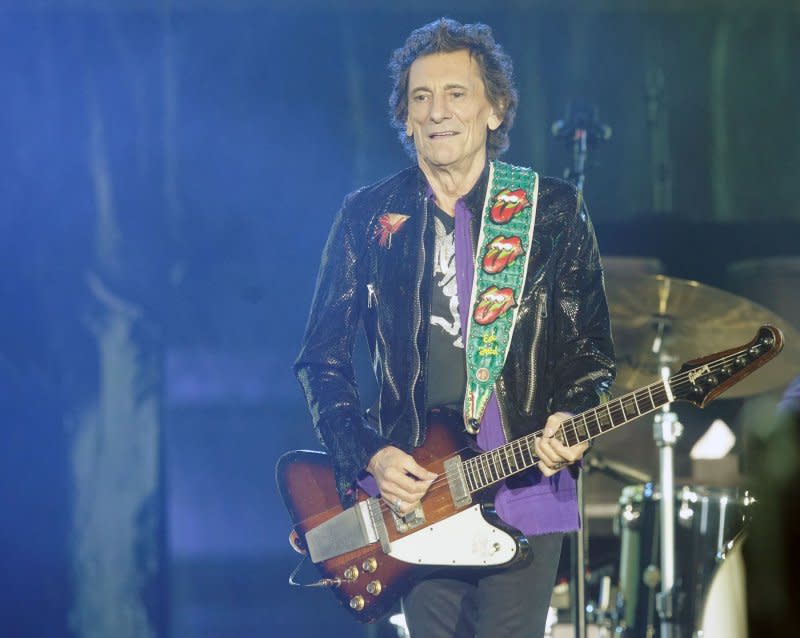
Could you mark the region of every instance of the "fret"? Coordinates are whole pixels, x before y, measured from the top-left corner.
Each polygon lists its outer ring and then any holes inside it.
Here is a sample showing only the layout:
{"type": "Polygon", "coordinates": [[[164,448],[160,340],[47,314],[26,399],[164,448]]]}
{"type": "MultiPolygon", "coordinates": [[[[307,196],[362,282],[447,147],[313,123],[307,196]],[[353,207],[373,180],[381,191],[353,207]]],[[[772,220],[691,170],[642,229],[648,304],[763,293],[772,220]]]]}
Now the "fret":
{"type": "Polygon", "coordinates": [[[561,443],[567,446],[573,445],[569,442],[570,440],[570,429],[574,434],[575,428],[574,423],[573,423],[576,417],[567,419],[561,422],[559,426],[560,432],[558,439],[561,443]]]}
{"type": "Polygon", "coordinates": [[[535,465],[535,455],[531,448],[531,441],[533,437],[529,436],[525,438],[529,459],[528,464],[527,462],[528,467],[535,465]]]}
{"type": "Polygon", "coordinates": [[[647,409],[645,406],[644,411],[640,406],[640,402],[638,396],[637,398],[637,393],[636,390],[633,394],[633,401],[636,407],[636,408],[638,415],[641,415],[642,413],[647,411],[647,409]]]}
{"type": "Polygon", "coordinates": [[[575,445],[578,440],[578,436],[577,432],[578,426],[578,417],[573,417],[562,422],[561,427],[561,442],[569,447],[575,445]]]}
{"type": "Polygon", "coordinates": [[[609,412],[611,416],[612,426],[617,427],[627,422],[626,420],[623,408],[620,399],[609,403],[609,412]]]}
{"type": "Polygon", "coordinates": [[[626,421],[632,420],[640,415],[638,408],[636,405],[635,398],[629,395],[621,398],[622,404],[623,413],[625,417],[626,421]]]}
{"type": "Polygon", "coordinates": [[[656,401],[654,400],[652,390],[653,385],[649,385],[648,387],[647,385],[647,390],[651,404],[652,404],[652,409],[656,409],[657,407],[656,401]]]}
{"type": "Polygon", "coordinates": [[[500,475],[499,473],[500,478],[504,478],[509,475],[507,471],[506,473],[506,469],[503,465],[503,460],[504,452],[502,446],[497,449],[497,465],[500,470],[500,475]]]}
{"type": "Polygon", "coordinates": [[[642,405],[644,405],[644,409],[640,412],[645,413],[649,412],[655,408],[652,402],[652,398],[650,397],[649,392],[647,388],[646,388],[639,391],[640,396],[638,398],[642,405]]]}
{"type": "Polygon", "coordinates": [[[610,402],[607,402],[602,406],[603,410],[598,413],[598,424],[599,430],[598,434],[601,434],[607,430],[614,428],[612,414],[610,408],[610,402]]]}
{"type": "Polygon", "coordinates": [[[475,471],[475,463],[472,462],[472,458],[464,464],[467,468],[467,476],[469,476],[473,486],[477,490],[481,488],[480,479],[476,476],[475,471]]]}
{"type": "Polygon", "coordinates": [[[482,487],[479,483],[474,470],[474,464],[471,459],[464,463],[466,469],[466,473],[468,482],[472,484],[471,491],[474,491],[482,487]]]}
{"type": "Polygon", "coordinates": [[[481,456],[475,457],[476,468],[480,476],[482,485],[485,486],[491,483],[486,475],[483,460],[481,456]]]}
{"type": "Polygon", "coordinates": [[[490,481],[487,480],[484,470],[484,468],[481,457],[479,456],[474,459],[476,466],[476,470],[481,478],[481,482],[482,486],[489,485],[490,481]]]}
{"type": "MultiPolygon", "coordinates": [[[[562,421],[559,426],[560,433],[560,437],[558,439],[560,443],[567,445],[567,435],[565,427],[566,423],[568,423],[568,419],[567,421],[562,421]]],[[[556,436],[554,433],[554,437],[556,436]]]]}
{"type": "Polygon", "coordinates": [[[480,456],[488,479],[487,485],[492,483],[496,480],[494,475],[492,472],[492,466],[488,457],[485,453],[480,456]]]}
{"type": "Polygon", "coordinates": [[[490,457],[493,466],[498,480],[503,478],[505,473],[502,465],[502,461],[500,453],[499,448],[497,448],[493,450],[492,449],[490,457]]]}
{"type": "Polygon", "coordinates": [[[511,457],[509,463],[510,468],[511,466],[511,462],[513,462],[513,466],[512,473],[515,473],[520,470],[517,461],[515,447],[515,442],[512,441],[509,446],[511,451],[511,457]]]}
{"type": "Polygon", "coordinates": [[[668,397],[665,389],[662,384],[658,384],[655,393],[658,399],[658,404],[661,405],[668,403],[668,397]]]}
{"type": "Polygon", "coordinates": [[[594,425],[590,425],[587,418],[587,439],[591,439],[592,437],[602,433],[602,429],[600,425],[600,421],[599,416],[602,409],[602,406],[592,410],[588,416],[594,420],[594,425]]]}
{"type": "Polygon", "coordinates": [[[524,453],[522,445],[524,439],[521,439],[514,442],[515,446],[515,459],[519,458],[518,459],[517,464],[518,469],[523,469],[527,467],[527,464],[524,457],[524,453]],[[517,454],[519,455],[517,458],[517,454]]]}
{"type": "Polygon", "coordinates": [[[495,449],[490,451],[487,458],[494,475],[494,481],[498,480],[502,478],[502,466],[498,464],[496,457],[497,457],[497,450],[495,449]]]}
{"type": "MultiPolygon", "coordinates": [[[[589,423],[587,420],[587,413],[583,413],[581,416],[582,423],[582,427],[579,432],[575,430],[576,440],[576,444],[586,440],[590,438],[589,431],[589,423]]],[[[591,416],[591,414],[588,415],[591,416]]]]}
{"type": "Polygon", "coordinates": [[[577,424],[577,428],[574,427],[573,431],[575,432],[576,438],[576,442],[580,442],[582,438],[584,439],[589,437],[588,430],[588,422],[585,415],[582,415],[582,423],[577,424]]]}
{"type": "Polygon", "coordinates": [[[524,439],[517,442],[517,448],[519,455],[520,462],[519,464],[520,468],[527,468],[528,464],[525,459],[523,445],[524,439]]]}
{"type": "Polygon", "coordinates": [[[502,448],[502,455],[505,461],[506,466],[508,470],[507,476],[514,473],[514,468],[512,467],[511,460],[509,457],[509,449],[512,447],[508,445],[504,445],[502,448]]]}

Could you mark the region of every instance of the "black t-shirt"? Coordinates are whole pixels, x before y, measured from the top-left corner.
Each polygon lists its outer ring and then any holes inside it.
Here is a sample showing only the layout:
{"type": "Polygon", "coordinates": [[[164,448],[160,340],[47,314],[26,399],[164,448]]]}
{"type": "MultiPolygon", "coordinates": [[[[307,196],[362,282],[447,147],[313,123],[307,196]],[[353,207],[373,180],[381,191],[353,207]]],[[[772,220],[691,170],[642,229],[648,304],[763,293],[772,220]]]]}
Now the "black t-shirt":
{"type": "Polygon", "coordinates": [[[427,392],[427,407],[448,406],[461,409],[463,402],[466,384],[466,374],[465,353],[461,333],[456,276],[455,241],[455,219],[434,206],[435,241],[430,324],[430,333],[427,370],[428,375],[427,392]]]}

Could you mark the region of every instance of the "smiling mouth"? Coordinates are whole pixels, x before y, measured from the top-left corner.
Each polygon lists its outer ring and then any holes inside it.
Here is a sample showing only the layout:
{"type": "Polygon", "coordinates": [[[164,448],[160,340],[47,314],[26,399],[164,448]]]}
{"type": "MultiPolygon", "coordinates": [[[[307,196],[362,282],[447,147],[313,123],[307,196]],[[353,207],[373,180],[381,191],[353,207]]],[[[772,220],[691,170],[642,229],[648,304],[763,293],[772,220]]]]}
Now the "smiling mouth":
{"type": "Polygon", "coordinates": [[[444,132],[438,132],[429,134],[429,138],[434,139],[454,136],[457,135],[457,132],[451,131],[446,131],[444,132]]]}

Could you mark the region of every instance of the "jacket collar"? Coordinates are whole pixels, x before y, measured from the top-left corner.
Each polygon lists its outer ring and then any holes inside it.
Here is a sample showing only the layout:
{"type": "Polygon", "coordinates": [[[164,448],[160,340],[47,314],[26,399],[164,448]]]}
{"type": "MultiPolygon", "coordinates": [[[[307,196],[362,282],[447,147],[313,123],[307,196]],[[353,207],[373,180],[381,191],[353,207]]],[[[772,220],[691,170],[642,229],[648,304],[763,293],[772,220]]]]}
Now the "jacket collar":
{"type": "MultiPolygon", "coordinates": [[[[488,158],[478,179],[469,192],[464,196],[461,199],[466,205],[473,217],[480,217],[483,207],[489,175],[489,161],[488,158]]],[[[434,200],[434,194],[432,189],[421,169],[417,165],[417,169],[420,182],[421,192],[433,202],[434,200]]]]}

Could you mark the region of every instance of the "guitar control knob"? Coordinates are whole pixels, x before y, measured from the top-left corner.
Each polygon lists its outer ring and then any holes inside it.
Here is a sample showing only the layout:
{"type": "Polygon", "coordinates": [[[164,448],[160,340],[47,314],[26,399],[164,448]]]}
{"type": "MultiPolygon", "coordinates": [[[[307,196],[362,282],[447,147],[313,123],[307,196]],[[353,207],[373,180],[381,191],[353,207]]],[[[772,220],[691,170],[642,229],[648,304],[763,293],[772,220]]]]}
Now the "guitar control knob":
{"type": "Polygon", "coordinates": [[[356,595],[350,599],[349,604],[350,608],[356,611],[362,611],[365,606],[365,601],[362,595],[356,595]]]}
{"type": "Polygon", "coordinates": [[[344,573],[344,579],[350,582],[355,581],[359,576],[359,569],[354,565],[347,568],[344,573]]]}
{"type": "Polygon", "coordinates": [[[381,593],[382,589],[382,583],[378,580],[373,580],[368,583],[366,587],[366,591],[373,596],[377,596],[381,593]]]}
{"type": "Polygon", "coordinates": [[[373,557],[367,558],[369,559],[364,560],[362,564],[362,568],[364,572],[371,573],[376,571],[377,567],[377,560],[373,557]]]}

